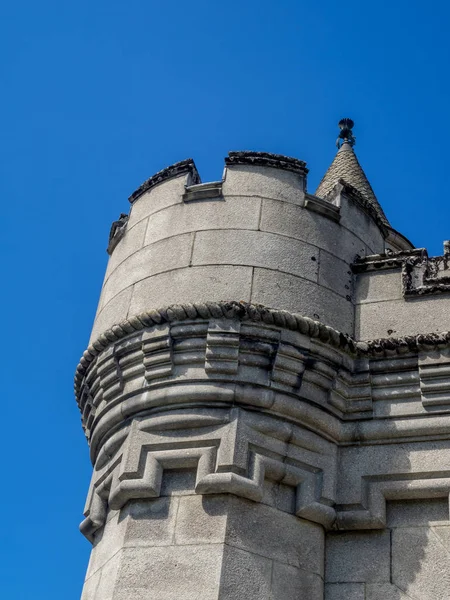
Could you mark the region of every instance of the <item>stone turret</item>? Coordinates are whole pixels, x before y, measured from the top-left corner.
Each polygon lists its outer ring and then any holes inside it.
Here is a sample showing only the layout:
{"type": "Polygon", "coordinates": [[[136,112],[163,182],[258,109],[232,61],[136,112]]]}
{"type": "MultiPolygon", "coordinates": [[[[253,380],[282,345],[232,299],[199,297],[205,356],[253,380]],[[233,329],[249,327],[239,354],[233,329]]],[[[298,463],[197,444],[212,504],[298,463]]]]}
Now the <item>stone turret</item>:
{"type": "Polygon", "coordinates": [[[94,470],[81,530],[94,545],[82,600],[200,599],[319,600],[396,598],[392,570],[401,559],[392,549],[386,503],[395,499],[398,514],[405,510],[401,502],[420,502],[448,497],[450,486],[443,450],[448,447],[450,420],[450,362],[448,253],[433,259],[392,229],[354,153],[351,127],[347,118],[337,155],[314,195],[307,193],[305,162],[284,156],[254,152],[229,152],[222,181],[202,183],[193,160],[184,160],[152,176],[130,196],[131,210],[112,225],[108,249],[110,257],[89,345],[77,369],[75,387],[94,470]]]}

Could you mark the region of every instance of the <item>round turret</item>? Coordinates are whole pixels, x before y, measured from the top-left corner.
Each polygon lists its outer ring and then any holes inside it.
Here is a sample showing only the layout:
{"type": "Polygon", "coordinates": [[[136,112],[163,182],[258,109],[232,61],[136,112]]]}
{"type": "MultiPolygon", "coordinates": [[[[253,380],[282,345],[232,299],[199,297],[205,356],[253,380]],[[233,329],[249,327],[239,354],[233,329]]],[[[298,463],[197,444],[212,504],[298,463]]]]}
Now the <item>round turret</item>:
{"type": "Polygon", "coordinates": [[[116,229],[91,341],[114,325],[149,309],[178,304],[211,301],[244,301],[301,314],[331,326],[347,334],[352,334],[354,325],[351,265],[356,257],[383,251],[384,245],[383,225],[374,212],[360,201],[357,191],[340,185],[330,202],[306,193],[306,165],[302,161],[278,155],[252,152],[233,152],[228,155],[222,182],[201,183],[193,161],[187,160],[166,169],[143,184],[130,198],[132,204],[128,222],[116,229]]]}

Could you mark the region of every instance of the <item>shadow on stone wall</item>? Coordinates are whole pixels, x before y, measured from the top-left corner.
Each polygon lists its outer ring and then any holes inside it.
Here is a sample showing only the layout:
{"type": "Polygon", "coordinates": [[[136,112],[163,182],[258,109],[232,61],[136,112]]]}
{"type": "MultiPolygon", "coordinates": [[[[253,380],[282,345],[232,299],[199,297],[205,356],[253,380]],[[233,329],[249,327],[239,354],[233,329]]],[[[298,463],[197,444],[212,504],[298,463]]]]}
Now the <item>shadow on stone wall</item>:
{"type": "MultiPolygon", "coordinates": [[[[447,498],[438,499],[401,501],[391,502],[388,506],[387,523],[390,529],[391,541],[391,583],[406,595],[399,594],[398,598],[411,598],[421,600],[447,600],[450,596],[450,530],[448,518],[449,507],[447,498]]],[[[376,596],[372,600],[378,600],[376,596]]]]}
{"type": "MultiPolygon", "coordinates": [[[[331,532],[327,535],[326,550],[326,587],[325,600],[448,600],[450,596],[450,530],[448,497],[441,498],[388,500],[386,507],[386,529],[376,530],[331,532]]],[[[390,482],[414,480],[411,474],[420,472],[420,478],[432,478],[437,472],[431,470],[432,466],[420,463],[420,452],[424,456],[437,449],[442,453],[448,450],[448,442],[437,442],[429,446],[419,443],[367,447],[344,450],[340,468],[349,468],[353,462],[353,486],[359,477],[364,487],[369,482],[390,482]],[[354,459],[359,452],[358,462],[354,459]]],[[[390,498],[409,498],[408,485],[403,491],[387,494],[390,498]]],[[[343,475],[343,484],[351,485],[350,477],[343,475]]],[[[367,485],[369,506],[371,487],[367,485]]],[[[433,496],[433,491],[421,493],[433,496]]]]}

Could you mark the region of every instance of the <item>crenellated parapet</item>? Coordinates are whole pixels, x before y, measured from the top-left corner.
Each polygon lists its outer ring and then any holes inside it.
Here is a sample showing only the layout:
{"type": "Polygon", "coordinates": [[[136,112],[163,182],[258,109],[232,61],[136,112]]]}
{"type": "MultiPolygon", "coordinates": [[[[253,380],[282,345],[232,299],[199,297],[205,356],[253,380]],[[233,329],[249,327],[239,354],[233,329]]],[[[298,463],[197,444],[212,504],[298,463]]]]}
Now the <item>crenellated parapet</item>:
{"type": "Polygon", "coordinates": [[[439,334],[450,329],[450,321],[448,316],[450,308],[450,256],[446,241],[443,256],[429,257],[425,247],[395,252],[390,251],[357,259],[351,268],[355,274],[356,328],[356,336],[360,339],[367,339],[379,337],[395,337],[419,334],[423,332],[432,332],[439,334]]]}
{"type": "Polygon", "coordinates": [[[351,266],[356,258],[384,250],[387,229],[349,187],[341,186],[330,202],[306,193],[306,167],[304,162],[279,155],[251,152],[232,152],[227,159],[222,181],[202,183],[192,160],[182,161],[150,178],[131,196],[132,204],[126,227],[120,228],[120,238],[114,238],[114,245],[106,274],[91,340],[115,324],[150,307],[203,301],[205,287],[209,290],[208,301],[244,301],[298,313],[331,326],[349,335],[354,334],[354,293],[351,266]]]}

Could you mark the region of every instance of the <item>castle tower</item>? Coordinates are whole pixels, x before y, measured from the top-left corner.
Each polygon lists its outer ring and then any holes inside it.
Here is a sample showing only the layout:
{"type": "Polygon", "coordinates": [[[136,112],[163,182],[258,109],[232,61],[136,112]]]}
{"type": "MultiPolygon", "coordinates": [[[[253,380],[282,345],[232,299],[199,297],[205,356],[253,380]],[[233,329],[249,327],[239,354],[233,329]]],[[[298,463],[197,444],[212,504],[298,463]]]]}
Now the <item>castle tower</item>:
{"type": "Polygon", "coordinates": [[[284,156],[253,152],[229,152],[221,181],[202,183],[193,160],[182,161],[154,175],[130,196],[131,210],[112,225],[108,250],[110,257],[89,346],[77,369],[75,387],[93,463],[93,475],[81,530],[93,544],[82,600],[324,600],[402,600],[409,586],[419,586],[424,599],[448,598],[435,575],[437,565],[443,572],[448,552],[426,554],[430,540],[440,536],[443,548],[450,540],[448,525],[450,400],[450,364],[448,248],[442,257],[429,258],[425,250],[416,248],[390,225],[356,157],[351,119],[341,120],[338,153],[314,195],[307,192],[305,162],[284,156]]]}

